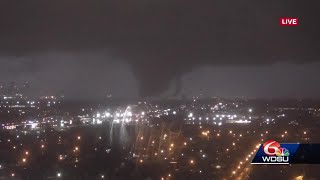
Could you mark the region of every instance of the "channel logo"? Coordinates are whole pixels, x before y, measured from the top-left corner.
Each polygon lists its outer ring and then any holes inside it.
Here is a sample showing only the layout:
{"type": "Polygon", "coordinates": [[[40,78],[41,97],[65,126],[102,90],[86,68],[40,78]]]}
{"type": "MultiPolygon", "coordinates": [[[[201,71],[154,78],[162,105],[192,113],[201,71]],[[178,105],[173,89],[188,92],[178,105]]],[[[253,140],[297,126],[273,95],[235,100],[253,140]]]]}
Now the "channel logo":
{"type": "Polygon", "coordinates": [[[263,145],[264,149],[263,149],[265,154],[269,156],[275,156],[275,155],[279,157],[282,156],[286,156],[286,157],[290,155],[289,150],[288,150],[285,148],[280,147],[280,144],[277,142],[273,140],[270,140],[266,142],[263,145]]]}
{"type": "Polygon", "coordinates": [[[263,156],[262,158],[263,162],[268,163],[289,163],[289,156],[290,154],[288,149],[281,147],[281,145],[277,142],[273,140],[269,140],[263,144],[263,149],[264,153],[268,156],[263,156]]]}
{"type": "Polygon", "coordinates": [[[260,146],[260,147],[258,151],[251,164],[290,164],[291,160],[299,145],[297,144],[291,144],[285,143],[287,144],[281,144],[274,140],[269,140],[260,146]]]}

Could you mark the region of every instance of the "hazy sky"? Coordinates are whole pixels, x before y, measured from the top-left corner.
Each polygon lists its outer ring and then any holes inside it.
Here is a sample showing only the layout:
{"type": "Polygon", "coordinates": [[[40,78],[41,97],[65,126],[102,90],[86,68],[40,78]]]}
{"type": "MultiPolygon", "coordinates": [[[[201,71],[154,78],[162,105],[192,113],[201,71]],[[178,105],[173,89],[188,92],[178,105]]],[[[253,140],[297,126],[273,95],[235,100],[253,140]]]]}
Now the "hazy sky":
{"type": "Polygon", "coordinates": [[[319,97],[319,76],[320,36],[318,2],[292,1],[270,1],[260,2],[252,0],[237,1],[233,0],[221,1],[204,0],[195,2],[190,0],[139,0],[135,1],[127,0],[67,0],[63,1],[49,0],[31,0],[27,1],[13,0],[1,0],[0,8],[0,81],[14,80],[21,81],[30,80],[35,93],[54,93],[63,91],[69,97],[80,98],[103,97],[109,92],[119,97],[134,97],[159,96],[165,94],[184,94],[191,96],[202,91],[208,95],[226,96],[275,97],[319,97]],[[299,27],[279,27],[279,17],[299,17],[299,27]]]}

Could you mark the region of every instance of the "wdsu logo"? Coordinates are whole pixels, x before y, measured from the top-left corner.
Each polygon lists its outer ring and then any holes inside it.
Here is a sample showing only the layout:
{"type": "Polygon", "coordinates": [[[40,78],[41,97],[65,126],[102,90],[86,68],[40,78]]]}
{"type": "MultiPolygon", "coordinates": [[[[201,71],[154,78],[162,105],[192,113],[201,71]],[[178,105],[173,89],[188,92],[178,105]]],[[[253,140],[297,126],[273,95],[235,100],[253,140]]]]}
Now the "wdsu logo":
{"type": "Polygon", "coordinates": [[[290,154],[288,149],[281,147],[279,143],[273,140],[269,140],[263,144],[263,149],[264,153],[268,156],[262,156],[262,158],[263,162],[268,163],[289,163],[289,156],[290,154]]]}
{"type": "Polygon", "coordinates": [[[276,141],[272,140],[270,140],[261,145],[258,151],[251,164],[290,164],[290,159],[294,157],[293,156],[297,149],[299,145],[297,144],[281,144],[276,141]]]}

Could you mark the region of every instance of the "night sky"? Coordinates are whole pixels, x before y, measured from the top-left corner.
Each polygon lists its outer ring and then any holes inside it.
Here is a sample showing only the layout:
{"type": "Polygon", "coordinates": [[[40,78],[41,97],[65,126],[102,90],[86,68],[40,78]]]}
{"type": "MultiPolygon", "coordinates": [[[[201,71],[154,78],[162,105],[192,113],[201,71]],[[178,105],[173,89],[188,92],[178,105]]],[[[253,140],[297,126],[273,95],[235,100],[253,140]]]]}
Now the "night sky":
{"type": "Polygon", "coordinates": [[[0,0],[0,81],[30,81],[34,94],[46,94],[62,92],[69,98],[100,98],[111,92],[116,97],[152,97],[179,95],[183,94],[191,96],[201,93],[210,96],[221,96],[232,97],[236,96],[259,97],[302,97],[320,98],[320,38],[319,1],[263,1],[245,0],[241,1],[231,0],[222,1],[208,0],[197,1],[184,0],[36,0],[0,0]],[[298,17],[300,22],[298,27],[279,27],[279,17],[298,17]]]}

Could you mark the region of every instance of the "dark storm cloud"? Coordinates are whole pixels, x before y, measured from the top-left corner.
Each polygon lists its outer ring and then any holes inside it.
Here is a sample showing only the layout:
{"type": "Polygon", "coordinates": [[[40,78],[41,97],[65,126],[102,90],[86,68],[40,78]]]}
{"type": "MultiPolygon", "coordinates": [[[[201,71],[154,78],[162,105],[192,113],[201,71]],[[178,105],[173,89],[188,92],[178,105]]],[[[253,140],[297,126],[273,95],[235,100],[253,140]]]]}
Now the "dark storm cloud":
{"type": "MultiPolygon", "coordinates": [[[[318,3],[307,1],[265,1],[261,2],[252,0],[237,1],[233,0],[221,1],[205,0],[201,1],[181,0],[121,0],[66,0],[62,1],[52,0],[30,0],[26,1],[18,0],[1,0],[0,5],[0,50],[3,55],[25,56],[50,51],[57,51],[77,53],[87,52],[104,51],[122,59],[130,65],[139,84],[141,96],[156,95],[166,90],[172,81],[179,78],[182,74],[190,71],[195,67],[208,65],[217,66],[225,66],[271,64],[277,61],[283,60],[295,62],[306,62],[319,60],[319,44],[318,3]],[[298,17],[300,21],[299,27],[279,27],[279,18],[284,16],[298,17]]],[[[91,68],[97,68],[104,64],[94,63],[91,68]]],[[[79,61],[79,66],[88,64],[79,61]]],[[[177,87],[180,84],[177,79],[177,87]]]]}
{"type": "Polygon", "coordinates": [[[234,67],[230,66],[220,67],[205,67],[199,68],[192,72],[188,73],[183,77],[182,82],[184,88],[182,90],[183,94],[187,94],[190,96],[199,96],[199,91],[205,96],[237,97],[252,97],[275,98],[319,98],[320,86],[316,85],[319,80],[319,74],[320,64],[319,62],[303,64],[292,64],[281,62],[266,66],[250,66],[234,67]]]}
{"type": "Polygon", "coordinates": [[[110,60],[112,58],[105,53],[79,53],[75,54],[71,53],[65,53],[52,52],[48,53],[41,53],[37,55],[31,55],[27,58],[8,57],[0,58],[0,64],[6,64],[6,66],[0,66],[0,80],[15,81],[20,84],[27,80],[30,82],[32,88],[28,95],[36,96],[43,95],[53,95],[62,93],[68,98],[86,99],[97,98],[102,98],[107,96],[107,94],[112,94],[116,97],[128,98],[137,96],[137,91],[136,82],[130,70],[130,68],[121,61],[110,60]],[[26,65],[32,64],[32,68],[26,65]],[[130,88],[130,92],[126,90],[130,88]]]}

